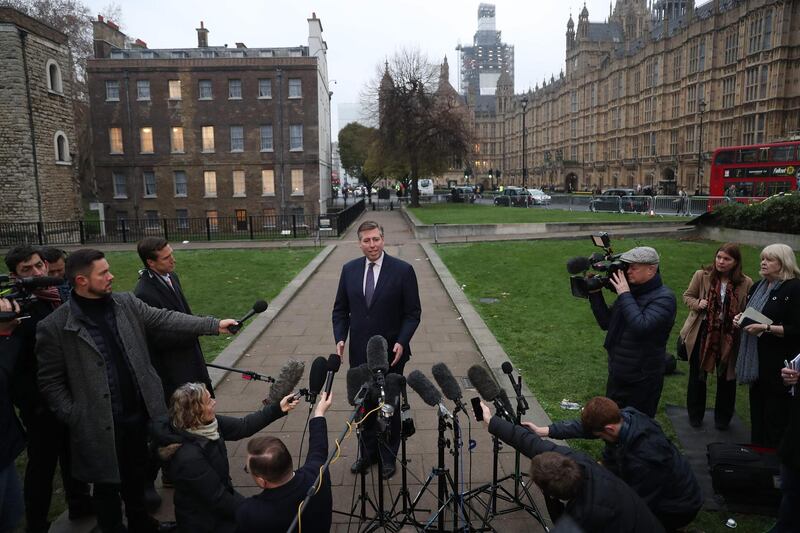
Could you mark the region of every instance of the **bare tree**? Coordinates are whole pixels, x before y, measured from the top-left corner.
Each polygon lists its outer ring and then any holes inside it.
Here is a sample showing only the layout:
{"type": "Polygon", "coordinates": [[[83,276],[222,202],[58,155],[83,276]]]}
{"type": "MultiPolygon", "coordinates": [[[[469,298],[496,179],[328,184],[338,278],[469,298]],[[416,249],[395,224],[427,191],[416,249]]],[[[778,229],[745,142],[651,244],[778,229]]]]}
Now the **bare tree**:
{"type": "MultiPolygon", "coordinates": [[[[383,164],[378,166],[395,170],[407,169],[407,175],[412,187],[412,206],[419,206],[418,180],[422,175],[442,173],[450,167],[452,162],[465,156],[470,146],[469,113],[450,84],[447,61],[439,68],[431,63],[419,50],[402,50],[386,63],[379,81],[366,91],[368,102],[379,122],[377,144],[376,149],[383,164]]],[[[394,176],[400,180],[406,176],[394,176]]]]}

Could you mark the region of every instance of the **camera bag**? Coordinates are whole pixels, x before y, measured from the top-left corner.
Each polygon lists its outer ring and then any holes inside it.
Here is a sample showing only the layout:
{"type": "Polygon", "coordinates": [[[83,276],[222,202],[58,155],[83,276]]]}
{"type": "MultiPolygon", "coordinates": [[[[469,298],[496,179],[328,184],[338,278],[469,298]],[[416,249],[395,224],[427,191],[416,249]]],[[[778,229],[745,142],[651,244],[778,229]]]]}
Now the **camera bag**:
{"type": "Polygon", "coordinates": [[[772,505],[777,506],[781,499],[779,466],[781,462],[774,449],[728,443],[717,442],[708,444],[707,449],[708,462],[714,491],[725,498],[726,502],[736,503],[772,505]]]}

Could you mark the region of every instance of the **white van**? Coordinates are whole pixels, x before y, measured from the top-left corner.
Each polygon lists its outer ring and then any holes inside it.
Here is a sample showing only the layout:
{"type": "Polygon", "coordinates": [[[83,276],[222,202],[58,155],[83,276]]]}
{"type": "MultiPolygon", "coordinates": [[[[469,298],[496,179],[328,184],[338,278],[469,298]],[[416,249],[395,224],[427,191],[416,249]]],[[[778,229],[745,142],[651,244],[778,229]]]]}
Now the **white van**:
{"type": "Polygon", "coordinates": [[[418,180],[418,186],[420,195],[425,195],[432,196],[434,193],[434,185],[432,180],[427,178],[422,178],[418,180]]]}

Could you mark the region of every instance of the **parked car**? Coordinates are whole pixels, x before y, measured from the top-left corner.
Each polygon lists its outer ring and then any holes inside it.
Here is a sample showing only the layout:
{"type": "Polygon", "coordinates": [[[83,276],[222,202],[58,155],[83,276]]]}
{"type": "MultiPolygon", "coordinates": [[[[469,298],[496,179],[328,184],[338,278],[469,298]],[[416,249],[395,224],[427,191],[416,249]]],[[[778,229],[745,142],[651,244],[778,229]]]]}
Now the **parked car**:
{"type": "Polygon", "coordinates": [[[532,204],[535,205],[546,205],[550,204],[551,200],[551,196],[546,194],[542,190],[538,189],[528,189],[531,196],[532,204]]]}
{"type": "Polygon", "coordinates": [[[456,203],[474,203],[476,196],[473,187],[469,186],[456,186],[451,189],[451,194],[450,201],[456,203]]]}
{"type": "Polygon", "coordinates": [[[647,197],[641,196],[636,196],[635,189],[608,189],[598,196],[593,197],[589,205],[590,211],[625,212],[641,212],[646,211],[649,207],[649,202],[647,197]]]}
{"type": "Polygon", "coordinates": [[[495,197],[494,201],[494,205],[527,207],[532,203],[531,193],[527,189],[519,187],[508,187],[503,190],[501,194],[495,197]]]}

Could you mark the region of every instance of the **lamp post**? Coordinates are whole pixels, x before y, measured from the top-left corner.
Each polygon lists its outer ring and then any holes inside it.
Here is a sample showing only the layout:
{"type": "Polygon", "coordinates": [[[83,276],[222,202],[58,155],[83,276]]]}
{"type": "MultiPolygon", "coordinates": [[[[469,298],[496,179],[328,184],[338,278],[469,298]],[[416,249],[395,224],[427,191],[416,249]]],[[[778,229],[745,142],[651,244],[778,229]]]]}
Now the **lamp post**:
{"type": "Polygon", "coordinates": [[[493,170],[494,169],[490,168],[488,173],[490,180],[490,190],[493,190],[494,188],[493,175],[493,170]]]}
{"type": "Polygon", "coordinates": [[[522,182],[523,188],[527,188],[527,164],[526,160],[527,144],[526,117],[526,110],[528,103],[528,97],[524,95],[521,101],[523,111],[522,122],[522,182]]]}
{"type": "Polygon", "coordinates": [[[702,164],[702,152],[703,130],[703,116],[706,106],[704,99],[700,99],[698,104],[699,116],[700,121],[699,126],[698,152],[697,163],[696,183],[702,193],[704,186],[701,180],[702,164]]]}

